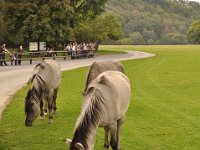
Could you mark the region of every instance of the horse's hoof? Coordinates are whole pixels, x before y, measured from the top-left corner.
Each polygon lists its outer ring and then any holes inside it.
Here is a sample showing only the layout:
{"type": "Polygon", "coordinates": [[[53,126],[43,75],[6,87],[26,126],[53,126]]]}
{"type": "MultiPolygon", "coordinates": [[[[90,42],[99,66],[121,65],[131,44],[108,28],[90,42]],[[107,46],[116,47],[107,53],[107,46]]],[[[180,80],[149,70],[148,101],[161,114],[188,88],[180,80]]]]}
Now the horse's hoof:
{"type": "Polygon", "coordinates": [[[109,144],[104,144],[104,150],[108,150],[109,148],[109,144]]]}
{"type": "Polygon", "coordinates": [[[53,122],[53,120],[51,119],[49,119],[49,124],[52,124],[53,122]]]}
{"type": "Polygon", "coordinates": [[[44,112],[44,116],[47,116],[47,114],[48,113],[44,112]]]}
{"type": "Polygon", "coordinates": [[[40,115],[40,120],[44,120],[45,116],[45,115],[41,116],[40,115]]]}

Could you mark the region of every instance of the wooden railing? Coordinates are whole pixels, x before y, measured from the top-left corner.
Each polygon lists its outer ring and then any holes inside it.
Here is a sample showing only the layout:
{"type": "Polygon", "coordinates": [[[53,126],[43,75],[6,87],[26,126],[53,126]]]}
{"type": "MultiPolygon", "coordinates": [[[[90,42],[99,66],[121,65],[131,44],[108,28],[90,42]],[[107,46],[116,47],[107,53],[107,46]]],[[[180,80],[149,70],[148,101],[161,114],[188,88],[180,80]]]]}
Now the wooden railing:
{"type": "MultiPolygon", "coordinates": [[[[54,59],[54,60],[59,57],[62,57],[65,61],[67,58],[68,56],[69,58],[68,52],[64,51],[56,51],[51,53],[51,56],[48,56],[48,52],[46,51],[28,51],[27,53],[29,56],[29,58],[28,58],[30,62],[31,65],[34,59],[39,59],[44,60],[49,58],[50,59],[54,59]]],[[[22,59],[23,61],[23,57],[22,55],[22,59]]]]}
{"type": "MultiPolygon", "coordinates": [[[[71,59],[78,59],[94,57],[94,50],[86,50],[82,51],[55,51],[50,53],[46,51],[31,51],[23,52],[22,55],[21,61],[27,61],[27,60],[32,64],[34,60],[39,60],[52,59],[63,58],[64,60],[71,59]]],[[[16,59],[14,61],[16,66],[18,60],[20,59],[17,57],[17,53],[14,53],[16,59]]],[[[8,61],[8,55],[6,60],[8,61]]],[[[2,59],[1,61],[3,61],[2,59]]]]}

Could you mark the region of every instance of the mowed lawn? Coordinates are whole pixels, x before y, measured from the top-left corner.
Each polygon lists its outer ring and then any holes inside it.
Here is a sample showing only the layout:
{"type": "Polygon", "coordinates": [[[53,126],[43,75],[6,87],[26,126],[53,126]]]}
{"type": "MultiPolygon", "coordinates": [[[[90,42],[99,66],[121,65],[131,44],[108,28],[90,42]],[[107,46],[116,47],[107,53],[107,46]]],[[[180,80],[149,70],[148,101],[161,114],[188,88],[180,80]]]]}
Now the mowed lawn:
{"type": "MultiPolygon", "coordinates": [[[[125,71],[131,82],[132,92],[132,97],[130,106],[124,123],[122,127],[121,140],[122,150],[200,150],[200,46],[101,46],[100,49],[107,50],[131,50],[151,52],[157,55],[154,57],[137,60],[122,61],[125,71]]],[[[69,149],[63,140],[66,138],[72,138],[74,125],[79,114],[82,101],[82,96],[81,92],[83,91],[88,67],[85,67],[69,71],[63,72],[61,85],[59,90],[57,102],[58,112],[54,117],[54,121],[52,125],[48,125],[48,117],[41,121],[37,118],[32,127],[28,128],[24,125],[25,114],[24,113],[24,98],[28,89],[28,86],[25,87],[16,94],[9,106],[4,113],[0,125],[0,150],[42,150],[46,149],[53,150],[69,149]]],[[[104,134],[103,129],[99,128],[95,140],[95,150],[103,150],[104,134]]]]}

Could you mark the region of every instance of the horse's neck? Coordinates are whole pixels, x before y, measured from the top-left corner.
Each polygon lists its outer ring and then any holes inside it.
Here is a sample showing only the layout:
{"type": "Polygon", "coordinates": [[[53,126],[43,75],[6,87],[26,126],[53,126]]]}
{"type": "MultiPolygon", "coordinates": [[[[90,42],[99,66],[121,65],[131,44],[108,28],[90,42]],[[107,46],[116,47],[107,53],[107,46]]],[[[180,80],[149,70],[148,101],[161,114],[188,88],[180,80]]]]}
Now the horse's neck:
{"type": "Polygon", "coordinates": [[[94,141],[97,129],[97,127],[93,127],[88,135],[88,136],[87,140],[88,138],[87,142],[88,146],[88,150],[93,150],[94,148],[94,141]]]}
{"type": "Polygon", "coordinates": [[[94,148],[94,141],[96,132],[98,127],[93,126],[95,125],[89,124],[86,130],[85,129],[81,129],[81,126],[79,130],[78,128],[75,132],[74,140],[81,143],[82,144],[86,147],[87,147],[87,150],[93,150],[94,148]],[[85,132],[82,131],[85,130],[85,132]]]}
{"type": "Polygon", "coordinates": [[[103,114],[103,99],[101,94],[99,90],[97,89],[92,89],[91,91],[84,96],[84,100],[82,108],[82,111],[76,124],[74,138],[75,136],[75,141],[82,142],[83,142],[83,146],[85,144],[86,149],[92,150],[93,148],[94,137],[96,133],[96,131],[101,121],[103,114]],[[90,148],[87,148],[88,147],[90,148]]]}

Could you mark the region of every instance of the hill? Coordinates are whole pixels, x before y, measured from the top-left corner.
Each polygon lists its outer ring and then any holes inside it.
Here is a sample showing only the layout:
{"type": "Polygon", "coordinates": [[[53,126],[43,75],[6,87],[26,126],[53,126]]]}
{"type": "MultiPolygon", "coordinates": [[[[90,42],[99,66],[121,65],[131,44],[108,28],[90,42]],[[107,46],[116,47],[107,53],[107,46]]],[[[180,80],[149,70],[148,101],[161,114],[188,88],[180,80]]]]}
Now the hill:
{"type": "Polygon", "coordinates": [[[189,2],[185,0],[109,0],[105,7],[107,12],[113,13],[121,19],[124,36],[124,38],[115,43],[122,44],[188,44],[187,37],[187,31],[189,27],[192,23],[200,18],[200,3],[194,2],[189,2]]]}

